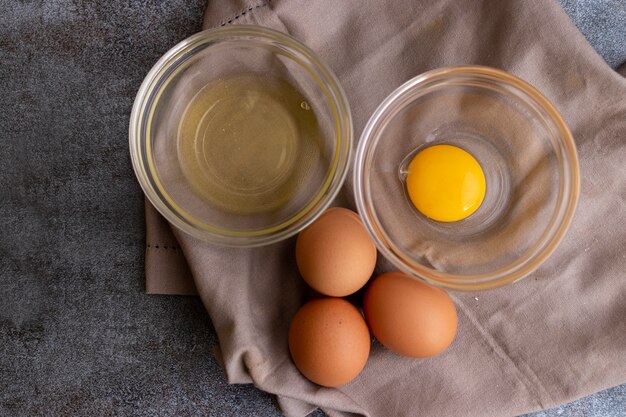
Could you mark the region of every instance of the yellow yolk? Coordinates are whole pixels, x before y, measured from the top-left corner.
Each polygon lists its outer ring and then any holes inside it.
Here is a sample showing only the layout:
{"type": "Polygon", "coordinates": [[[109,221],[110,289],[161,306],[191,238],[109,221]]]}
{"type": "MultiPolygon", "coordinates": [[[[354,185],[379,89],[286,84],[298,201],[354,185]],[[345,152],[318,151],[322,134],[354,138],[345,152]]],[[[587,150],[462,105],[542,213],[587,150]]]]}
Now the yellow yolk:
{"type": "Polygon", "coordinates": [[[448,145],[435,145],[420,151],[410,162],[406,180],[409,197],[416,208],[427,217],[437,221],[446,222],[452,222],[461,220],[469,216],[479,208],[484,198],[486,187],[485,177],[482,168],[473,156],[459,147],[448,145]]]}

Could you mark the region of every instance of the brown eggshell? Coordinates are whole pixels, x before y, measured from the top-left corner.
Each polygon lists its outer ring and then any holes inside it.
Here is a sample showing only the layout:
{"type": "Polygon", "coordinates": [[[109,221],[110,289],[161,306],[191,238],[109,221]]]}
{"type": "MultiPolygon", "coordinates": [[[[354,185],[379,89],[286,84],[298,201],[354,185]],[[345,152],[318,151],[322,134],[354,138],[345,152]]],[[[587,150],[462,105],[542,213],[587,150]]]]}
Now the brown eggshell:
{"type": "Polygon", "coordinates": [[[370,345],[370,334],[364,319],[360,312],[351,303],[339,298],[323,298],[313,300],[302,306],[291,322],[288,339],[290,353],[296,366],[305,377],[316,384],[329,387],[336,387],[347,383],[354,379],[363,369],[369,355],[370,345]]]}
{"type": "Polygon", "coordinates": [[[299,234],[296,246],[296,258],[298,267],[303,278],[313,289],[325,295],[339,297],[351,294],[362,288],[371,276],[376,265],[376,248],[371,238],[368,234],[359,216],[352,211],[342,208],[331,208],[325,212],[313,223],[299,234]]]}
{"type": "Polygon", "coordinates": [[[431,357],[438,354],[447,348],[455,338],[457,327],[457,316],[455,307],[451,299],[444,290],[430,286],[403,273],[397,272],[389,272],[379,276],[370,283],[364,297],[364,309],[367,322],[372,333],[384,346],[402,355],[419,358],[431,357]]]}

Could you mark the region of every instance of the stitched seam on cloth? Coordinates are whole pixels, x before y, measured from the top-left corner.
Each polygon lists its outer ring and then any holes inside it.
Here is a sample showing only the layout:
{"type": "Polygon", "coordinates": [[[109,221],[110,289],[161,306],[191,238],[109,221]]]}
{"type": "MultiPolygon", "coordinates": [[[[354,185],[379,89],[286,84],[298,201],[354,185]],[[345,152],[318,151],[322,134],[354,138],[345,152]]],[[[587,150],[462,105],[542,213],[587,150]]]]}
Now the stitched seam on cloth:
{"type": "Polygon", "coordinates": [[[148,244],[145,246],[149,249],[160,249],[178,251],[176,250],[182,249],[178,246],[174,245],[158,244],[159,243],[155,244],[148,244]]]}
{"type": "Polygon", "coordinates": [[[243,10],[234,16],[221,22],[220,22],[219,26],[225,26],[232,23],[234,21],[246,15],[247,13],[259,8],[266,6],[268,6],[271,0],[267,0],[269,1],[265,2],[251,6],[246,9],[243,10]]]}
{"type": "MultiPolygon", "coordinates": [[[[529,394],[533,395],[539,406],[543,409],[546,408],[540,392],[536,390],[531,377],[530,377],[521,369],[518,366],[511,357],[474,316],[468,308],[466,308],[459,298],[453,297],[459,307],[468,318],[472,324],[479,332],[482,337],[487,343],[498,357],[511,365],[515,372],[515,378],[525,386],[529,394]]],[[[546,390],[534,371],[530,370],[534,377],[538,386],[544,395],[552,399],[550,393],[546,390]]]]}

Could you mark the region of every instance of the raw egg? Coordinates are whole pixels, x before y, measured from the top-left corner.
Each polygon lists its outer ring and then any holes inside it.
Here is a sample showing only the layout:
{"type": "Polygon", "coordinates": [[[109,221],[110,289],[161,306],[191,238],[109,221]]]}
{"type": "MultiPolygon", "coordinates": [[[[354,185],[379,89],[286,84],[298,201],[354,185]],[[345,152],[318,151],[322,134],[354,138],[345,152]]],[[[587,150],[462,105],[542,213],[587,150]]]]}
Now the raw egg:
{"type": "Polygon", "coordinates": [[[368,358],[370,349],[370,335],[365,320],[357,308],[342,298],[322,298],[313,300],[302,306],[293,319],[290,325],[288,339],[289,349],[293,360],[297,368],[307,379],[322,386],[333,387],[339,386],[347,383],[354,379],[363,369],[368,358]]]}
{"type": "Polygon", "coordinates": [[[362,288],[371,276],[375,267],[377,251],[375,245],[357,214],[350,210],[343,208],[331,208],[325,212],[314,222],[299,234],[296,245],[296,259],[299,270],[303,278],[312,288],[321,293],[330,296],[339,297],[346,296],[355,292],[362,288]]]}
{"type": "Polygon", "coordinates": [[[419,358],[431,357],[438,354],[447,348],[455,338],[457,327],[457,314],[453,303],[448,295],[444,290],[430,286],[403,273],[397,272],[389,272],[379,276],[372,281],[366,291],[364,301],[364,311],[370,331],[382,344],[391,350],[402,355],[419,358]]]}
{"type": "Polygon", "coordinates": [[[484,173],[479,163],[470,153],[458,147],[450,145],[433,145],[419,152],[410,162],[406,179],[407,192],[412,203],[423,215],[434,220],[444,222],[453,222],[461,220],[469,216],[479,208],[485,196],[486,184],[484,173]]]}

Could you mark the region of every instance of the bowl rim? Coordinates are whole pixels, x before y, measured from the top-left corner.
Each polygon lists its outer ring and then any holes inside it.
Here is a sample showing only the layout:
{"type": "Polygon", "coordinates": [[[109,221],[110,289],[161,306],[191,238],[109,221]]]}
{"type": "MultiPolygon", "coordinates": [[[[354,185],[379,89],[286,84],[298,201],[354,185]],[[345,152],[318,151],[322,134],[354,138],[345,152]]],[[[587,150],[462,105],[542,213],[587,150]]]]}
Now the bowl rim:
{"type": "MultiPolygon", "coordinates": [[[[491,289],[520,280],[538,268],[556,249],[565,235],[572,221],[578,202],[580,186],[579,162],[575,142],[571,133],[564,120],[554,105],[532,85],[505,71],[490,67],[475,65],[465,65],[434,69],[420,74],[405,82],[386,97],[369,119],[360,137],[357,147],[353,177],[355,199],[358,211],[368,232],[373,239],[380,252],[396,267],[411,276],[436,286],[469,291],[491,289]],[[545,235],[550,229],[550,224],[542,233],[538,241],[546,240],[535,253],[528,254],[526,261],[522,262],[523,256],[508,264],[493,271],[474,275],[452,274],[436,270],[415,262],[411,262],[401,249],[384,237],[384,231],[375,218],[375,212],[367,203],[369,196],[365,190],[364,169],[368,152],[375,132],[385,121],[390,109],[407,94],[434,80],[475,75],[502,82],[526,94],[546,113],[558,131],[558,140],[564,151],[564,167],[570,179],[563,180],[566,191],[562,194],[565,201],[556,222],[556,230],[551,234],[545,235]]],[[[551,216],[559,212],[558,203],[551,216]]]]}
{"type": "Polygon", "coordinates": [[[291,237],[312,223],[332,202],[342,187],[347,175],[353,155],[353,122],[348,99],[339,81],[331,69],[308,47],[290,35],[269,28],[253,25],[234,25],[204,30],[181,41],[165,53],[148,72],[143,81],[134,100],[129,123],[129,145],[133,169],[143,191],[149,201],[165,219],[177,228],[194,237],[206,242],[228,247],[255,247],[268,245],[291,237]],[[149,122],[150,117],[146,115],[151,94],[158,90],[158,82],[168,78],[167,71],[182,57],[197,47],[227,40],[231,41],[260,39],[306,59],[306,63],[300,59],[296,62],[304,68],[327,93],[332,104],[337,129],[335,151],[336,165],[325,181],[329,184],[319,192],[314,200],[287,221],[275,227],[253,232],[240,231],[224,234],[198,227],[187,219],[183,219],[181,213],[177,211],[175,202],[165,202],[157,190],[159,181],[145,169],[146,159],[144,155],[147,140],[142,133],[142,125],[149,122]],[[313,71],[322,76],[314,75],[313,71]]]}

